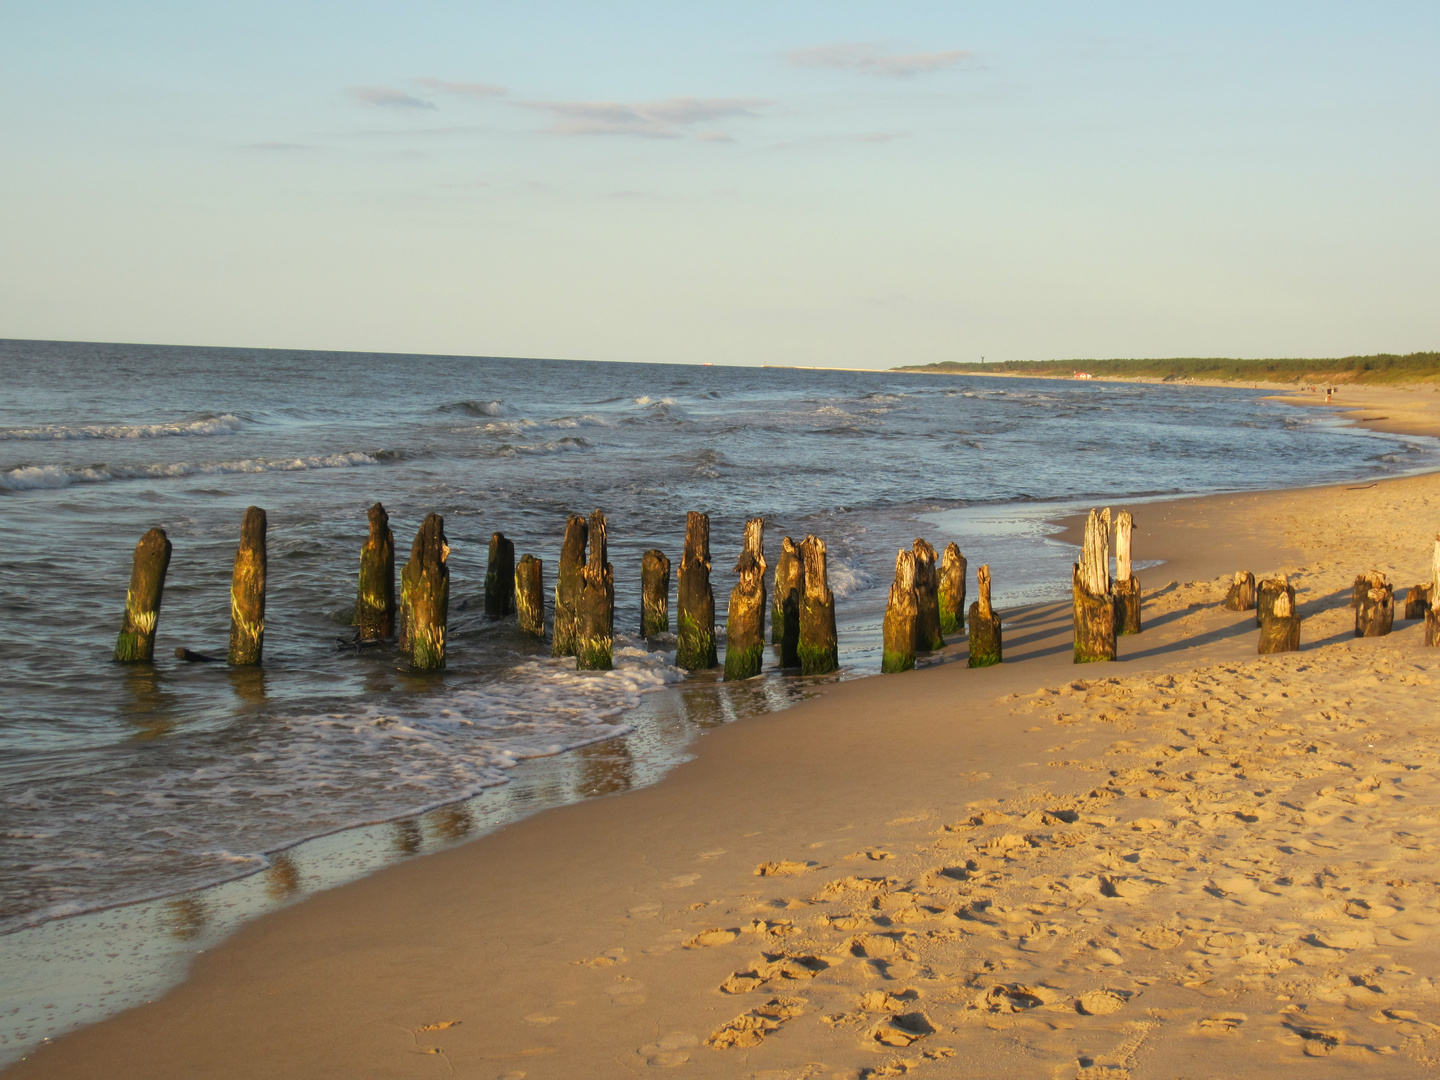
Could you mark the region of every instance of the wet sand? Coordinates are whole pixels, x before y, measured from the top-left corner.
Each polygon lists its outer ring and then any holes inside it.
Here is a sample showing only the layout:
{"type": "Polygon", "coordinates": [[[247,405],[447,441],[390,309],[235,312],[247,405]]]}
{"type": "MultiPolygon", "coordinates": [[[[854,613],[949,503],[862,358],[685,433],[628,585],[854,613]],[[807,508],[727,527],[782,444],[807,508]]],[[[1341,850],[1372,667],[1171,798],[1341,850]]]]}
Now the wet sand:
{"type": "Polygon", "coordinates": [[[1144,574],[1147,626],[1110,665],[1071,664],[1068,603],[1006,614],[1006,665],[972,672],[959,662],[832,686],[795,709],[714,729],[698,740],[696,757],[652,787],[544,813],[474,842],[382,871],[255,922],[197,962],[190,980],[160,1000],[56,1041],[5,1073],[18,1077],[628,1077],[671,1068],[703,1077],[1244,1077],[1303,1067],[1323,1075],[1416,1077],[1440,1065],[1440,787],[1433,774],[1437,659],[1410,622],[1385,639],[1353,640],[1347,599],[1355,573],[1380,568],[1401,590],[1428,575],[1440,475],[1366,485],[1205,498],[1138,507],[1137,557],[1169,560],[1144,574]],[[1304,622],[1301,653],[1257,658],[1253,615],[1219,608],[1230,572],[1291,573],[1304,622]]]}

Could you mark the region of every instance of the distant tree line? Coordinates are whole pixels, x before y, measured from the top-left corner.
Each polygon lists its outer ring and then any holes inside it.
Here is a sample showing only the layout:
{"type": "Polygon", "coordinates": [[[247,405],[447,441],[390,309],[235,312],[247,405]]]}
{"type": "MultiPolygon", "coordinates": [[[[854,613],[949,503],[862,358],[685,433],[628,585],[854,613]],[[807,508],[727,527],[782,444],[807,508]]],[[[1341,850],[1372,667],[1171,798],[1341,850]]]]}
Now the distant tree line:
{"type": "Polygon", "coordinates": [[[1332,359],[1243,359],[1221,358],[1124,359],[1079,359],[1036,361],[1001,361],[986,363],[949,361],[893,369],[900,371],[946,373],[1007,373],[1020,375],[1072,377],[1077,371],[1103,378],[1150,378],[1168,381],[1201,380],[1278,382],[1303,384],[1408,382],[1440,379],[1440,352],[1418,352],[1405,355],[1380,354],[1332,359]]]}

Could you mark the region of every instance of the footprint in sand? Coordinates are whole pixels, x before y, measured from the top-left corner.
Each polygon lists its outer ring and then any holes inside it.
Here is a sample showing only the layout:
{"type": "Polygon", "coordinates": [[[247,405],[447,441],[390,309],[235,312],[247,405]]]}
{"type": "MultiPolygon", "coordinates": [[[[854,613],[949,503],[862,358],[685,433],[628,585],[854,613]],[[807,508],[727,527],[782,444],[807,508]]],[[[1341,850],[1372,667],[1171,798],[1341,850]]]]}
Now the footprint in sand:
{"type": "Polygon", "coordinates": [[[1109,990],[1094,990],[1080,996],[1076,1004],[1078,1011],[1086,1015],[1099,1016],[1109,1015],[1118,1011],[1126,1004],[1126,998],[1120,994],[1109,990]]]}
{"type": "Polygon", "coordinates": [[[922,1011],[891,1016],[882,1021],[870,1030],[870,1040],[883,1046],[902,1047],[907,1046],[934,1033],[936,1029],[922,1011]]]}
{"type": "Polygon", "coordinates": [[[731,929],[713,928],[701,932],[684,943],[685,948],[705,948],[723,945],[735,940],[739,935],[739,929],[731,929]]]}
{"type": "Polygon", "coordinates": [[[801,1014],[806,1003],[804,998],[777,997],[742,1014],[716,1030],[706,1040],[706,1044],[719,1049],[752,1047],[760,1044],[767,1035],[778,1029],[787,1021],[801,1014]]]}
{"type": "Polygon", "coordinates": [[[688,887],[697,883],[700,879],[701,875],[697,873],[691,873],[677,876],[660,886],[665,889],[676,889],[688,887]]]}
{"type": "Polygon", "coordinates": [[[643,1046],[637,1050],[637,1054],[651,1067],[663,1068],[683,1066],[690,1061],[692,1051],[701,1044],[697,1036],[682,1032],[674,1032],[659,1039],[654,1043],[643,1046]]]}
{"type": "Polygon", "coordinates": [[[763,863],[756,867],[753,875],[762,877],[783,876],[792,876],[805,873],[819,865],[813,862],[800,862],[787,860],[763,863]]]}

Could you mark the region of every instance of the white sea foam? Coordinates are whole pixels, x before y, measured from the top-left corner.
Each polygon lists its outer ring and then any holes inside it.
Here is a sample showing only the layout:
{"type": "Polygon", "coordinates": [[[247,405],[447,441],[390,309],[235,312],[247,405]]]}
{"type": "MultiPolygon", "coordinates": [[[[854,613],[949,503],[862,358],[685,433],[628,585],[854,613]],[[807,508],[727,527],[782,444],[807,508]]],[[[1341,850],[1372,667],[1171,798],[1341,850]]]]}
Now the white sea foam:
{"type": "Polygon", "coordinates": [[[827,559],[827,583],[837,599],[843,599],[872,587],[874,583],[873,575],[843,559],[837,558],[832,554],[827,559]]]}
{"type": "Polygon", "coordinates": [[[238,416],[227,413],[214,416],[204,416],[191,421],[153,424],[125,424],[45,425],[30,427],[0,428],[0,441],[44,441],[102,439],[136,439],[202,435],[222,435],[238,432],[244,423],[238,416]]]}
{"type": "Polygon", "coordinates": [[[101,483],[115,480],[168,478],[226,474],[283,472],[378,465],[381,461],[370,453],[347,452],[338,454],[291,458],[257,459],[204,463],[175,463],[140,465],[99,465],[82,467],[48,466],[22,466],[0,473],[0,491],[19,491],[61,488],[77,484],[101,483]]]}

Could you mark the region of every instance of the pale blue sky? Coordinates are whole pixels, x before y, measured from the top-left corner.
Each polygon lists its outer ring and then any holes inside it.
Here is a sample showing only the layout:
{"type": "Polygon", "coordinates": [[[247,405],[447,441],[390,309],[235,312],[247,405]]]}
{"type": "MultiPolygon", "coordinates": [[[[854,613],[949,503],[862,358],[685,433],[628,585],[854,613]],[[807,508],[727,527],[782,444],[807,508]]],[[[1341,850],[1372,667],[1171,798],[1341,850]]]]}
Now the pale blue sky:
{"type": "Polygon", "coordinates": [[[948,359],[1206,355],[1317,356],[1440,348],[1440,5],[1429,3],[658,3],[260,2],[0,3],[0,336],[667,361],[880,367],[948,359]]]}

